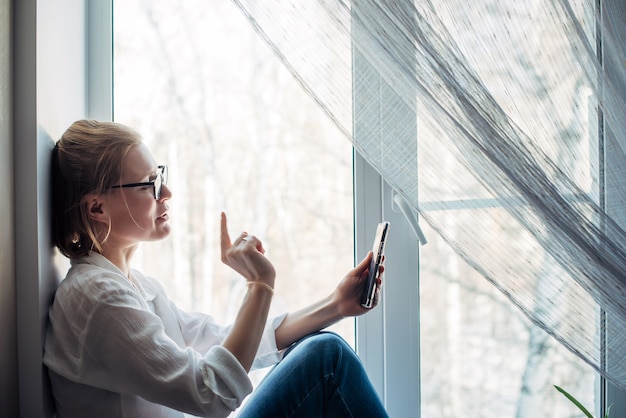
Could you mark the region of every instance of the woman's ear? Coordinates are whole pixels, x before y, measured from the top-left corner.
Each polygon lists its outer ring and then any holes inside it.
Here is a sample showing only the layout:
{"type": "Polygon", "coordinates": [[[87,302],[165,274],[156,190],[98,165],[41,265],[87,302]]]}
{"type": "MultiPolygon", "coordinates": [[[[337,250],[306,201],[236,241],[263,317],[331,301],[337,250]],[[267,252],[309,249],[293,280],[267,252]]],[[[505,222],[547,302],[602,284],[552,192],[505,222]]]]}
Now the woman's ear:
{"type": "Polygon", "coordinates": [[[102,197],[98,195],[90,194],[91,195],[86,195],[83,199],[84,204],[86,205],[87,211],[89,218],[95,221],[103,223],[108,224],[109,217],[106,211],[106,201],[102,197]]]}

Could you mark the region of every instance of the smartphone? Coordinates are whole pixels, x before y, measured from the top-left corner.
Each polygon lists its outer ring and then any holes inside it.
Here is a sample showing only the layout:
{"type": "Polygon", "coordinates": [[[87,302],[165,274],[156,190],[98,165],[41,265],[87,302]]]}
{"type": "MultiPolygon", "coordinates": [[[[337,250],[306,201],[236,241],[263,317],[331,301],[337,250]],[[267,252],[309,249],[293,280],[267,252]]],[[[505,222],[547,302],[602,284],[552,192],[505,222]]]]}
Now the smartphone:
{"type": "Polygon", "coordinates": [[[389,222],[384,221],[378,224],[373,246],[372,250],[373,254],[369,268],[369,272],[363,291],[360,303],[363,307],[368,309],[372,307],[376,288],[376,278],[378,274],[379,267],[383,260],[384,251],[390,225],[389,222]]]}

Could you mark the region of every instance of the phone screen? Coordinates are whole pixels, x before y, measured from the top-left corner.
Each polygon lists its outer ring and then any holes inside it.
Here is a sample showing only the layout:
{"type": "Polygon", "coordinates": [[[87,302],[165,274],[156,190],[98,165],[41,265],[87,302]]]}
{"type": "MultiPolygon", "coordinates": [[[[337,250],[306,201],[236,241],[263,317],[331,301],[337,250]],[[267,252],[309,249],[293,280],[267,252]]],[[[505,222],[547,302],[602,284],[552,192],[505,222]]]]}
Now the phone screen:
{"type": "Polygon", "coordinates": [[[378,274],[378,271],[383,259],[385,246],[386,241],[390,224],[385,221],[378,224],[373,246],[372,250],[373,254],[369,268],[369,272],[363,291],[360,303],[364,307],[368,309],[372,307],[376,288],[376,278],[378,274]]]}

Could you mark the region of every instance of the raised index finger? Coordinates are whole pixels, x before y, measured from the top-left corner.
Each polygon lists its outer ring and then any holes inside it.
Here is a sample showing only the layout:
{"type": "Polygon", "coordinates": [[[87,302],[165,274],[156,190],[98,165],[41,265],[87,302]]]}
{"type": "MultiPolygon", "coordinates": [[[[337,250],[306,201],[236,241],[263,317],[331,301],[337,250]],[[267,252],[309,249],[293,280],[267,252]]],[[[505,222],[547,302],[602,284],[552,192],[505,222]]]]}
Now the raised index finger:
{"type": "Polygon", "coordinates": [[[223,211],[221,214],[221,247],[222,253],[223,253],[228,250],[231,246],[231,242],[228,231],[226,215],[223,211]]]}

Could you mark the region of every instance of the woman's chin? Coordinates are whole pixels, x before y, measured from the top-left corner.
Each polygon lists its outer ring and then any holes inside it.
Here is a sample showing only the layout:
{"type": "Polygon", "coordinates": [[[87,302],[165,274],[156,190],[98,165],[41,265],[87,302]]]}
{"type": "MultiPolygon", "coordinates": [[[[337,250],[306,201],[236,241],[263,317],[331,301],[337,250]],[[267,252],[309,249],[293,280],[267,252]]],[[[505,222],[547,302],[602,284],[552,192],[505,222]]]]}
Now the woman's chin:
{"type": "Polygon", "coordinates": [[[157,225],[157,231],[155,235],[155,240],[160,240],[165,238],[169,236],[171,232],[171,225],[166,221],[165,221],[158,224],[157,225]]]}

